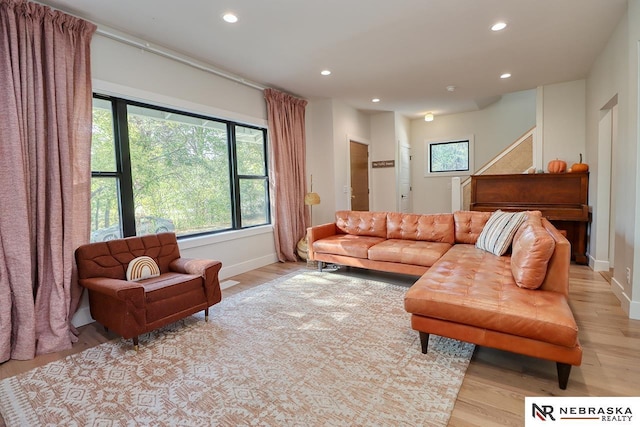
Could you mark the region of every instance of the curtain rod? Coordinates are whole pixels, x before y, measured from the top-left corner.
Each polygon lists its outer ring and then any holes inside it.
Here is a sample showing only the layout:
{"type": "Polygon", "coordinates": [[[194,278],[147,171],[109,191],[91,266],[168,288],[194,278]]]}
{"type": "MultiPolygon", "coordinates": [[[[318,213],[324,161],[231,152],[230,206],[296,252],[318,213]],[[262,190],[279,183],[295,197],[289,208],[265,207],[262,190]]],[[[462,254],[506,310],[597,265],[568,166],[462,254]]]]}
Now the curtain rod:
{"type": "MultiPolygon", "coordinates": [[[[176,61],[208,73],[213,74],[258,90],[264,91],[267,87],[241,77],[232,73],[217,68],[213,66],[160,46],[154,46],[143,40],[101,24],[91,21],[97,26],[96,33],[111,39],[176,61]]],[[[74,16],[78,18],[87,20],[86,18],[71,13],[63,9],[57,8],[37,0],[30,0],[54,10],[59,10],[67,14],[74,16]]]]}
{"type": "Polygon", "coordinates": [[[261,91],[265,90],[267,87],[251,81],[231,73],[222,70],[200,61],[188,57],[163,47],[153,45],[149,43],[129,35],[99,24],[96,33],[111,39],[173,60],[192,67],[227,79],[261,91]]]}

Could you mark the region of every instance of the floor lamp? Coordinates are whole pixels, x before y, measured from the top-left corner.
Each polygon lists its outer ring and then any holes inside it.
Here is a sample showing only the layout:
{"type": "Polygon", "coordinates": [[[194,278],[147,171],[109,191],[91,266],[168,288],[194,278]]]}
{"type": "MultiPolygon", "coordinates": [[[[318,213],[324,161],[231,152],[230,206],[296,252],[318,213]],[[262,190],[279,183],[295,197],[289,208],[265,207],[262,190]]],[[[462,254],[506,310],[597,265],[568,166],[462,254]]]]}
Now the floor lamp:
{"type": "MultiPolygon", "coordinates": [[[[311,181],[310,192],[306,193],[304,199],[304,204],[310,208],[310,222],[309,226],[313,226],[312,214],[313,206],[320,204],[320,197],[317,193],[313,192],[313,179],[311,174],[311,181]]],[[[307,234],[305,231],[305,236],[298,242],[297,247],[297,252],[300,257],[304,260],[308,261],[308,249],[307,234]]]]}

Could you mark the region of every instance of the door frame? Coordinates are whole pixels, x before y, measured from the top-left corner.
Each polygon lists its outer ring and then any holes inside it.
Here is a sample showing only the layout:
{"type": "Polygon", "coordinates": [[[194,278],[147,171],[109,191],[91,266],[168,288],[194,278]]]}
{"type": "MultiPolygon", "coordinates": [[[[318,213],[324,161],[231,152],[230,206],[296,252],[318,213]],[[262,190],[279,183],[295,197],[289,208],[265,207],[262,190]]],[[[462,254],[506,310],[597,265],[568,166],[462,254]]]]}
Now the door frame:
{"type": "Polygon", "coordinates": [[[346,151],[348,154],[348,161],[346,162],[347,170],[347,184],[345,185],[348,210],[351,210],[352,206],[351,201],[351,162],[350,145],[352,141],[358,143],[362,144],[367,146],[368,157],[367,166],[367,177],[369,189],[368,199],[369,197],[369,211],[371,211],[372,203],[372,196],[374,191],[372,187],[371,172],[371,151],[371,143],[367,139],[347,134],[346,139],[346,151]]]}
{"type": "Polygon", "coordinates": [[[612,205],[611,190],[614,183],[612,173],[613,155],[612,150],[613,138],[614,120],[613,107],[617,105],[617,94],[599,112],[598,120],[597,171],[597,178],[595,184],[597,192],[594,211],[595,219],[591,226],[591,233],[595,238],[594,248],[590,250],[589,266],[595,271],[607,271],[614,266],[610,264],[610,245],[616,243],[611,241],[611,223],[612,205]]]}
{"type": "Polygon", "coordinates": [[[397,146],[396,161],[397,165],[396,172],[396,203],[398,212],[402,212],[401,206],[402,202],[401,180],[400,180],[403,170],[401,162],[402,158],[401,152],[405,147],[408,151],[409,155],[409,172],[408,176],[409,180],[409,192],[408,196],[409,200],[409,212],[413,212],[413,205],[412,182],[412,174],[413,172],[411,167],[412,151],[412,146],[408,143],[404,143],[398,142],[397,146]]]}

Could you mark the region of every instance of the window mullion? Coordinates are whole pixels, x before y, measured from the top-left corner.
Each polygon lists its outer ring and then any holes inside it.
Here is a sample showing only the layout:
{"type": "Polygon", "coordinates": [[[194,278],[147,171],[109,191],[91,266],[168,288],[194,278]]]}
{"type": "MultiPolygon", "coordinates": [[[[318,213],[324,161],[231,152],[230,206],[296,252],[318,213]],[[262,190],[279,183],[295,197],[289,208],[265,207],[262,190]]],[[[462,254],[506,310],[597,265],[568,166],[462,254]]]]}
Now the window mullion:
{"type": "Polygon", "coordinates": [[[232,226],[234,229],[238,229],[242,227],[240,200],[240,179],[238,173],[235,126],[228,122],[227,127],[228,146],[230,169],[231,196],[232,218],[232,226]]]}
{"type": "Polygon", "coordinates": [[[114,116],[115,135],[116,143],[116,154],[118,162],[118,171],[121,175],[120,184],[120,195],[122,215],[122,224],[124,237],[132,236],[136,234],[135,225],[135,211],[133,191],[133,184],[131,166],[128,124],[127,104],[124,100],[118,99],[114,102],[115,115],[114,116]]]}

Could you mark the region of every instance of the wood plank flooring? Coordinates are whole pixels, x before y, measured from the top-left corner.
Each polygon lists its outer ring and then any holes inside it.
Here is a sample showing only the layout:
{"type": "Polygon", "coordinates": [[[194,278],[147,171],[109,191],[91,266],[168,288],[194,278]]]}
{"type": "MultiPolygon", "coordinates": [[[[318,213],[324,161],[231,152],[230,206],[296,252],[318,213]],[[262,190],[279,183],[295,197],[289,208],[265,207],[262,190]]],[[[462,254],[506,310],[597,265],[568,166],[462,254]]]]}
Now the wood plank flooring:
{"type": "MultiPolygon", "coordinates": [[[[463,382],[449,425],[454,426],[523,426],[524,396],[640,396],[640,365],[637,358],[640,353],[640,321],[628,319],[603,276],[584,266],[572,265],[570,272],[571,285],[570,294],[570,303],[580,329],[579,338],[584,349],[583,362],[580,367],[573,367],[566,391],[558,389],[555,363],[487,348],[477,347],[463,382]]],[[[38,357],[30,361],[9,361],[0,365],[0,380],[81,351],[117,337],[94,323],[80,328],[79,340],[70,350],[38,357]]],[[[223,298],[265,283],[298,269],[307,268],[305,263],[277,263],[230,278],[240,283],[223,291],[223,298]]],[[[408,287],[416,279],[412,277],[352,269],[349,274],[362,275],[403,285],[408,287]]]]}

